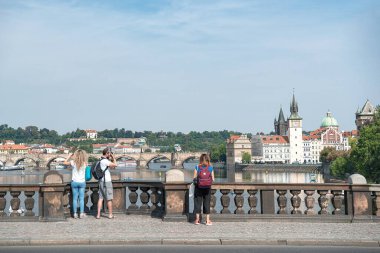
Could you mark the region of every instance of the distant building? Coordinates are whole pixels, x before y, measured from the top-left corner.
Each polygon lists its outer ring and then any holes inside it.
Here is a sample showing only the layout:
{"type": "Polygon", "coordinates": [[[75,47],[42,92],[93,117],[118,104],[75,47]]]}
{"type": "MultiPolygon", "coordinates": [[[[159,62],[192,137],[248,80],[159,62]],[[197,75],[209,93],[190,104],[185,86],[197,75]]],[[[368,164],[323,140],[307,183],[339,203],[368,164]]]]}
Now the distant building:
{"type": "Polygon", "coordinates": [[[361,131],[360,130],[363,126],[367,125],[372,122],[373,122],[375,114],[377,111],[375,107],[371,104],[369,100],[367,100],[361,110],[358,109],[355,115],[356,115],[356,118],[355,123],[357,127],[357,130],[361,131]]]}
{"type": "Polygon", "coordinates": [[[2,144],[7,145],[15,145],[15,142],[12,140],[4,140],[0,145],[4,145],[2,144]]]}
{"type": "Polygon", "coordinates": [[[56,147],[50,144],[33,144],[30,148],[29,153],[38,154],[50,154],[57,153],[59,149],[56,147]]]}
{"type": "Polygon", "coordinates": [[[86,132],[86,138],[89,139],[97,139],[98,135],[96,130],[88,129],[84,131],[86,132]]]}
{"type": "Polygon", "coordinates": [[[281,108],[278,120],[275,120],[275,127],[276,135],[256,135],[252,137],[252,156],[254,162],[277,163],[302,163],[313,164],[320,163],[320,152],[326,147],[333,147],[337,150],[348,150],[351,148],[349,144],[349,138],[354,138],[358,135],[358,131],[354,130],[349,132],[340,131],[338,123],[329,110],[323,119],[319,128],[307,135],[302,135],[302,119],[298,114],[298,105],[293,94],[293,97],[290,108],[291,115],[286,122],[281,108]],[[289,125],[284,128],[284,121],[289,125]]]}
{"type": "Polygon", "coordinates": [[[0,145],[0,154],[27,154],[29,151],[29,147],[25,146],[26,145],[22,145],[12,144],[13,145],[7,144],[2,144],[4,145],[0,145]]]}
{"type": "Polygon", "coordinates": [[[227,157],[227,166],[235,166],[235,163],[241,163],[242,161],[242,157],[243,153],[247,153],[251,154],[252,147],[251,140],[246,136],[248,135],[243,135],[237,136],[239,135],[234,135],[227,139],[226,147],[227,157]]]}
{"type": "Polygon", "coordinates": [[[114,148],[116,144],[114,143],[107,143],[103,144],[94,144],[92,145],[93,149],[93,153],[96,154],[101,154],[104,149],[107,148],[114,148]]]}

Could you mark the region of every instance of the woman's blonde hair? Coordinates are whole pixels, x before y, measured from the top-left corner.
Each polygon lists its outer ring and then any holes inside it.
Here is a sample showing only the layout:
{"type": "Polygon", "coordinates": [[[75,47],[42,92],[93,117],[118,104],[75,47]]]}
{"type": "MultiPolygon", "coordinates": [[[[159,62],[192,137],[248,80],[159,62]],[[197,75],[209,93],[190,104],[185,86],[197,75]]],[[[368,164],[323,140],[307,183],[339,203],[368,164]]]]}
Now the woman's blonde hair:
{"type": "Polygon", "coordinates": [[[205,165],[209,166],[211,165],[210,160],[210,158],[208,154],[201,154],[199,161],[200,166],[201,165],[205,165]]]}
{"type": "Polygon", "coordinates": [[[78,170],[84,168],[87,164],[88,157],[86,151],[82,150],[83,149],[79,149],[74,152],[74,162],[78,170]]]}

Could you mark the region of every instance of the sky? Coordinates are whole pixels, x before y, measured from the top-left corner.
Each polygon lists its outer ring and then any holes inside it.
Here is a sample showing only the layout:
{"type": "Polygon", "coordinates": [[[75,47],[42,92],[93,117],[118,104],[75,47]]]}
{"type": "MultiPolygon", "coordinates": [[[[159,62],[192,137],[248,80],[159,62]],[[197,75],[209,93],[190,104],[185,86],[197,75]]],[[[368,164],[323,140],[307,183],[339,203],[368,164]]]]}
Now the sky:
{"type": "Polygon", "coordinates": [[[16,128],[32,125],[64,133],[78,128],[99,130],[121,128],[137,131],[171,131],[176,132],[229,130],[250,133],[273,131],[273,122],[282,106],[286,118],[290,116],[289,107],[294,92],[305,131],[317,129],[329,109],[343,130],[355,129],[355,113],[368,99],[375,105],[380,104],[380,1],[323,0],[317,1],[265,0],[207,0],[182,1],[178,0],[114,0],[102,1],[92,0],[70,1],[0,0],[0,123],[16,128]]]}

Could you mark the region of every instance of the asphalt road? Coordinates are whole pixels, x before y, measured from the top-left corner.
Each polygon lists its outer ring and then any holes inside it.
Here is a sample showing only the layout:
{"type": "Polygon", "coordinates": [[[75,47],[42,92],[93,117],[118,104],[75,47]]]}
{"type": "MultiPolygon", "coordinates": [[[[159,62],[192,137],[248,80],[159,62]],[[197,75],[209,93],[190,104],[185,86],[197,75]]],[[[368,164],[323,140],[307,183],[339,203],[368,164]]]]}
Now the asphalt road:
{"type": "Polygon", "coordinates": [[[0,253],[22,253],[26,252],[37,253],[48,253],[52,252],[57,253],[103,253],[105,252],[110,253],[147,253],[151,252],[158,253],[173,253],[177,252],[186,253],[228,253],[281,253],[299,253],[303,252],[312,253],[341,253],[380,253],[380,247],[369,248],[361,247],[330,247],[322,246],[318,247],[300,246],[238,246],[240,245],[232,246],[187,246],[175,245],[166,246],[168,245],[145,246],[132,246],[128,245],[124,246],[105,245],[103,246],[38,246],[20,247],[16,246],[6,247],[0,247],[0,253]]]}

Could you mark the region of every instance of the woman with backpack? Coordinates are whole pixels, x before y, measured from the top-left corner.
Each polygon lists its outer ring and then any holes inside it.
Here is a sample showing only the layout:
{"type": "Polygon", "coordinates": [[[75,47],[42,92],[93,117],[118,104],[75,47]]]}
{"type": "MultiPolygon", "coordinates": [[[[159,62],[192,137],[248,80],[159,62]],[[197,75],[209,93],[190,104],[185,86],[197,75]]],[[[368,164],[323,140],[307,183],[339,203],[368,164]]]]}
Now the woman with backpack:
{"type": "Polygon", "coordinates": [[[211,186],[214,179],[214,173],[213,168],[210,162],[210,157],[206,154],[201,154],[199,165],[197,165],[194,171],[194,180],[195,184],[194,197],[194,209],[196,216],[194,225],[199,225],[201,221],[200,222],[201,207],[203,203],[203,212],[206,216],[206,220],[205,225],[212,225],[210,218],[210,212],[211,190],[211,186]]]}
{"type": "Polygon", "coordinates": [[[76,218],[85,218],[84,207],[84,198],[86,183],[85,178],[85,174],[87,163],[88,158],[87,154],[84,150],[78,149],[73,154],[69,154],[69,157],[65,160],[64,165],[72,165],[72,179],[71,184],[73,200],[73,216],[76,220],[76,218]],[[79,197],[79,206],[80,212],[79,217],[77,213],[78,199],[79,197]]]}

